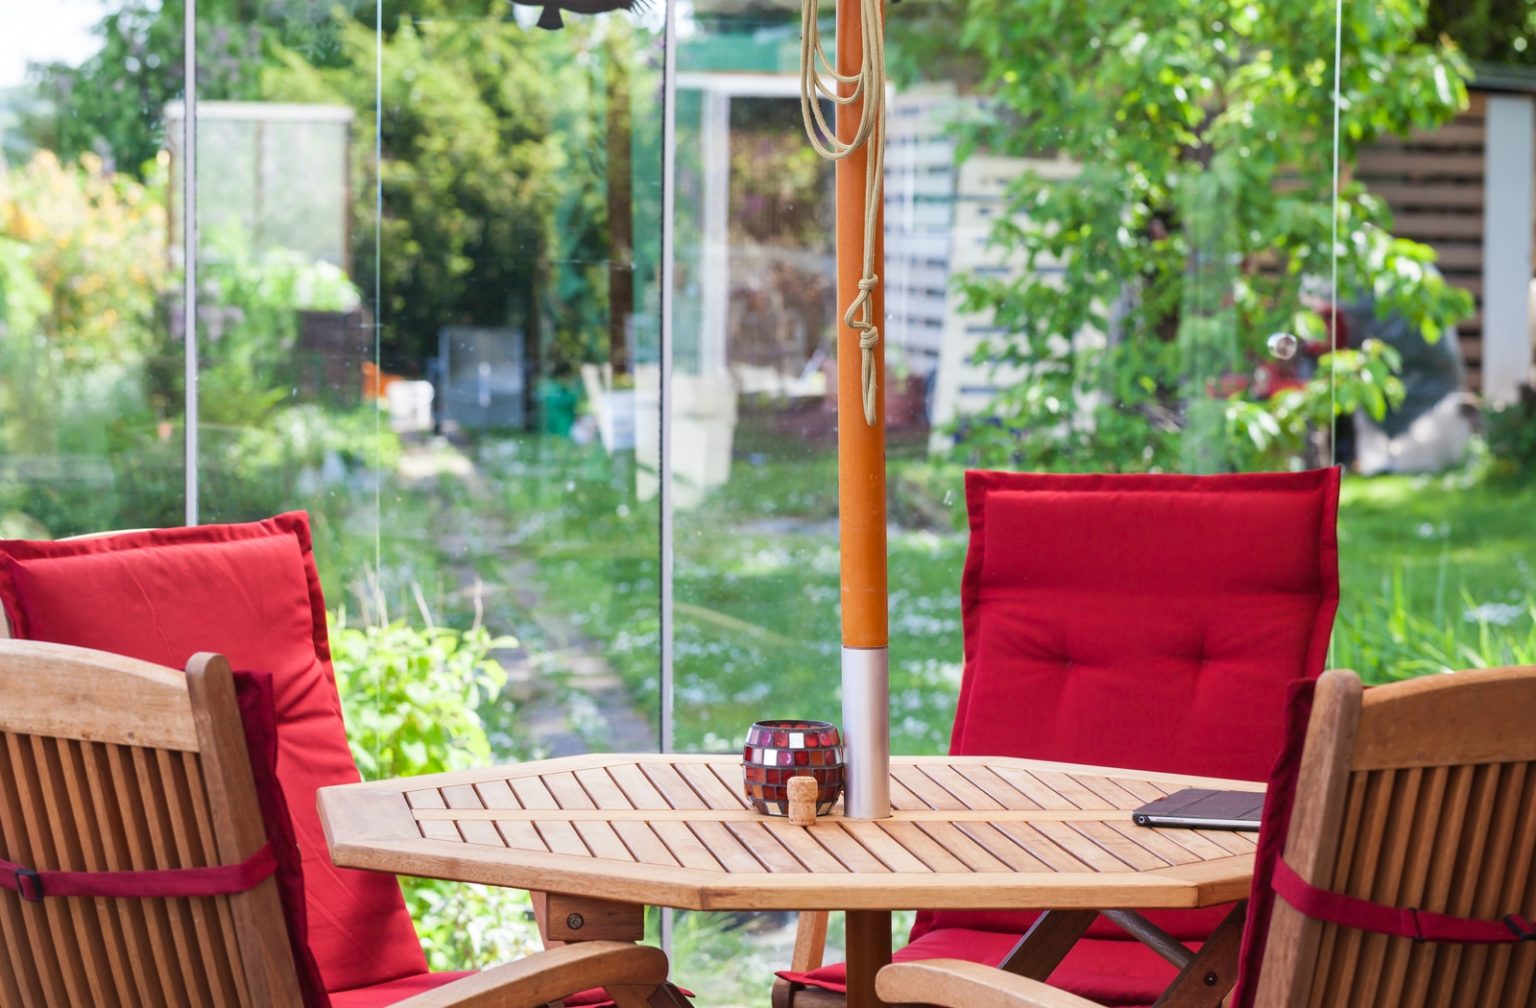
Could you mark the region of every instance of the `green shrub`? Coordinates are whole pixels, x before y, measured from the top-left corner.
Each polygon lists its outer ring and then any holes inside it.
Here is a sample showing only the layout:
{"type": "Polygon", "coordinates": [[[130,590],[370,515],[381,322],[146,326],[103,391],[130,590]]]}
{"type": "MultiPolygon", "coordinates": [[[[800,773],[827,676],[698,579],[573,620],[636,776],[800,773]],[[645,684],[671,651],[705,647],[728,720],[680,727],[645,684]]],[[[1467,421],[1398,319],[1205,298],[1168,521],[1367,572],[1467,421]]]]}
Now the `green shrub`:
{"type": "MultiPolygon", "coordinates": [[[[479,623],[464,631],[435,625],[424,604],[418,605],[424,626],[414,627],[401,620],[379,620],[359,625],[350,625],[343,610],[331,620],[332,655],[354,757],[365,779],[408,776],[483,766],[514,756],[505,752],[494,754],[478,709],[499,699],[507,674],[490,652],[516,644],[511,638],[493,636],[479,623]]],[[[402,879],[406,900],[433,969],[473,968],[521,956],[537,945],[525,893],[503,889],[418,879],[402,879]]]]}

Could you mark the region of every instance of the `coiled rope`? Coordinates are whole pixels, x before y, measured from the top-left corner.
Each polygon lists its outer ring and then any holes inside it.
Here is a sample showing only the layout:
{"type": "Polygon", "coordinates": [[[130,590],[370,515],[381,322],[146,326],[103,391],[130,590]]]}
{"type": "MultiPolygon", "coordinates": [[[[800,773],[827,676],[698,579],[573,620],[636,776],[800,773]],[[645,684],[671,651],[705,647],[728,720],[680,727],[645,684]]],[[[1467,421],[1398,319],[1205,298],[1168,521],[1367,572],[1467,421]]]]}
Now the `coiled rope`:
{"type": "Polygon", "coordinates": [[[882,0],[860,0],[861,63],[858,73],[849,76],[839,73],[834,62],[827,59],[821,40],[816,0],[802,0],[801,101],[805,130],[813,148],[821,157],[832,161],[843,160],[867,143],[862,269],[857,292],[843,316],[843,323],[859,334],[863,407],[867,424],[875,425],[877,400],[875,352],[881,335],[873,315],[872,292],[880,282],[874,271],[875,231],[880,215],[885,147],[885,55],[883,33],[882,0]],[[819,103],[822,96],[842,106],[864,99],[857,129],[849,142],[843,143],[825,120],[819,103]],[[842,85],[853,85],[848,95],[838,94],[842,85]]]}

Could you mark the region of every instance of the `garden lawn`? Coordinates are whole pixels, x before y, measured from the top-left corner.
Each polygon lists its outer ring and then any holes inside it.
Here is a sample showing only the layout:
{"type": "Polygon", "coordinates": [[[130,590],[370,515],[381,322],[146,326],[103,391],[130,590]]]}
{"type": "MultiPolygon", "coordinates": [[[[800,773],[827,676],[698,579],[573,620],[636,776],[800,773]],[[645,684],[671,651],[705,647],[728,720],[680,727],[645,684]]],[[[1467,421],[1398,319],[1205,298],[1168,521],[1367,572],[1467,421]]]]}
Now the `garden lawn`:
{"type": "Polygon", "coordinates": [[[1473,480],[1458,472],[1444,477],[1346,477],[1340,507],[1341,603],[1335,630],[1332,664],[1355,668],[1371,682],[1456,668],[1536,662],[1536,491],[1536,487],[1473,480]]]}

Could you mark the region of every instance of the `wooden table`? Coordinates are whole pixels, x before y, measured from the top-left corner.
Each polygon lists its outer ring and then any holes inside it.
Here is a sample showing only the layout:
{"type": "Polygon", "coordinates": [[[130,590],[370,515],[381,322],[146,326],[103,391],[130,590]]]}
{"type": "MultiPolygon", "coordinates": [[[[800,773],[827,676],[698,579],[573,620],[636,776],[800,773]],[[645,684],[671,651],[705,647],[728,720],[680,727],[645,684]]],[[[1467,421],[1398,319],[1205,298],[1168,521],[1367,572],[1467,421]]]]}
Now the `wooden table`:
{"type": "MultiPolygon", "coordinates": [[[[638,939],[645,904],[693,910],[847,910],[850,1008],[876,1005],[872,977],[890,957],[890,912],[899,909],[1043,908],[1067,911],[1207,906],[1247,897],[1256,835],[1214,830],[1155,830],[1132,825],[1128,810],[1185,786],[1216,786],[1261,790],[1263,785],[1003,758],[897,757],[892,760],[892,819],[854,822],[834,812],[807,829],[752,812],[742,795],[740,760],[725,755],[595,755],[321,789],[318,803],[336,865],[533,890],[545,940],[638,939]]],[[[1092,913],[1048,914],[1025,942],[1012,968],[1036,977],[1049,971],[1092,919],[1092,913]]],[[[1227,943],[1235,957],[1236,927],[1227,943]]]]}

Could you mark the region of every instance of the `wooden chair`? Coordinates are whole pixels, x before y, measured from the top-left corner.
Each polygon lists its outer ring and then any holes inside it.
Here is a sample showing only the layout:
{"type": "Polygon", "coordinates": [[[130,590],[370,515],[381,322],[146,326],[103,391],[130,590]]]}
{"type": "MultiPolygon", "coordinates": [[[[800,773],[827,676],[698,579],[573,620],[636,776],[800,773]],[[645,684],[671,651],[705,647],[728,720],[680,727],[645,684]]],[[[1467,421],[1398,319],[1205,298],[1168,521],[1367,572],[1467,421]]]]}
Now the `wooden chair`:
{"type": "MultiPolygon", "coordinates": [[[[1336,1008],[1446,1006],[1529,1008],[1536,998],[1536,720],[1536,666],[1431,676],[1363,691],[1353,672],[1330,671],[1320,679],[1286,826],[1267,821],[1281,809],[1268,808],[1234,1004],[1241,1008],[1336,1008]],[[1486,941],[1421,940],[1383,932],[1381,928],[1434,935],[1437,923],[1446,934],[1481,935],[1486,941]],[[1368,930],[1338,921],[1364,921],[1361,908],[1336,894],[1367,902],[1370,915],[1384,919],[1368,930]],[[1285,883],[1283,863],[1301,882],[1285,883]],[[1384,913],[1384,909],[1415,908],[1413,913],[1384,913]],[[1270,844],[1284,859],[1265,857],[1270,844]],[[1450,915],[1449,925],[1431,915],[1450,915]]],[[[977,1008],[1089,1008],[1095,1003],[1026,979],[956,959],[891,965],[878,976],[879,995],[889,1003],[977,1008]]]]}
{"type": "MultiPolygon", "coordinates": [[[[1286,684],[1322,673],[1338,592],[1335,522],[1339,471],[1327,471],[1199,476],[966,473],[971,540],[961,587],[966,662],[950,747],[954,755],[1002,755],[1262,781],[1281,747],[1286,684]]],[[[1053,984],[1120,1005],[1149,1005],[1179,969],[1110,920],[1080,914],[1086,933],[1050,976],[1053,984]]],[[[919,913],[908,945],[896,952],[896,960],[954,957],[1023,969],[1018,940],[1039,915],[977,909],[919,913]]],[[[819,967],[826,915],[803,915],[793,965],[774,987],[774,1008],[828,1008],[843,1005],[841,966],[819,967]]],[[[1230,908],[1149,912],[1144,916],[1177,942],[1192,946],[1212,936],[1230,908]]]]}
{"type": "MultiPolygon", "coordinates": [[[[0,968],[0,1006],[7,1008],[146,1006],[290,1008],[304,1004],[291,951],[228,664],[216,654],[195,655],[184,672],[91,649],[4,639],[0,644],[0,937],[5,963],[0,968]],[[234,889],[221,894],[191,896],[115,895],[125,888],[158,892],[189,886],[234,889]],[[243,878],[229,880],[226,866],[246,866],[243,878]]],[[[641,1008],[666,979],[667,963],[660,949],[598,941],[559,948],[456,981],[396,1003],[403,1008],[466,1006],[537,1008],[597,982],[624,1008],[641,1008]]]]}

